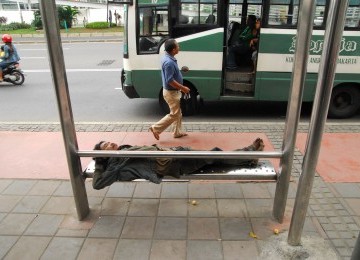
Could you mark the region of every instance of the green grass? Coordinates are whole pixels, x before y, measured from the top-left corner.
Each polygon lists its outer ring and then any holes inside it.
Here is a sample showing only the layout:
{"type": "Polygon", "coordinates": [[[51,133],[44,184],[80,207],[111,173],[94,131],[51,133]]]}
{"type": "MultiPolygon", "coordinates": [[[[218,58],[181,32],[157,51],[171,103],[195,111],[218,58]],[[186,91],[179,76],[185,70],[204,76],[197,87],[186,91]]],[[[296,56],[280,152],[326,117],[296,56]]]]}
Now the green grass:
{"type": "MultiPolygon", "coordinates": [[[[60,32],[63,33],[95,33],[114,32],[123,32],[123,27],[121,27],[117,26],[119,27],[114,27],[102,29],[91,29],[80,27],[70,28],[66,31],[65,29],[61,29],[60,32]]],[[[4,34],[6,33],[11,34],[42,34],[44,33],[43,30],[36,30],[33,28],[29,28],[31,29],[22,29],[7,31],[3,31],[0,33],[4,34]]]]}

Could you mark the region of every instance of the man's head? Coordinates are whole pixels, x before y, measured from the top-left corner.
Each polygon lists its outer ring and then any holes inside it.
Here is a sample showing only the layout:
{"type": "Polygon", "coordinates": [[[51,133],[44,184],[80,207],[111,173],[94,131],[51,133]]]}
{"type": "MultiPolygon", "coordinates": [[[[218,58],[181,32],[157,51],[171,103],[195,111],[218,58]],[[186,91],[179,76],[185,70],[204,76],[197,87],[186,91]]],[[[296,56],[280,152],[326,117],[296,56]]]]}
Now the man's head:
{"type": "Polygon", "coordinates": [[[103,141],[101,141],[94,146],[94,150],[116,150],[120,147],[116,144],[111,142],[103,141]]]}
{"type": "Polygon", "coordinates": [[[177,43],[175,39],[170,38],[165,41],[165,51],[171,55],[174,56],[177,54],[178,54],[180,47],[179,49],[179,44],[177,43]]]}

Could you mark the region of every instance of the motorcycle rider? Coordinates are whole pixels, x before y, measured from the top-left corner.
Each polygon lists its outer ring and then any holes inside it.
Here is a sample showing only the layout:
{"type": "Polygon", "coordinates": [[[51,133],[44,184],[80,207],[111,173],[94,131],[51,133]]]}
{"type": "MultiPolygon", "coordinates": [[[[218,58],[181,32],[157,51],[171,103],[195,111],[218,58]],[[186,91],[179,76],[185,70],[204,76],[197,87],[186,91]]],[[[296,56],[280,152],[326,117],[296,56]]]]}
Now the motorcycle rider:
{"type": "Polygon", "coordinates": [[[2,36],[2,40],[4,44],[3,46],[4,50],[3,49],[4,55],[2,58],[2,61],[0,61],[0,82],[4,81],[3,80],[3,69],[4,69],[11,64],[19,61],[21,59],[20,58],[16,49],[16,48],[12,42],[12,38],[9,34],[5,34],[2,36]]]}

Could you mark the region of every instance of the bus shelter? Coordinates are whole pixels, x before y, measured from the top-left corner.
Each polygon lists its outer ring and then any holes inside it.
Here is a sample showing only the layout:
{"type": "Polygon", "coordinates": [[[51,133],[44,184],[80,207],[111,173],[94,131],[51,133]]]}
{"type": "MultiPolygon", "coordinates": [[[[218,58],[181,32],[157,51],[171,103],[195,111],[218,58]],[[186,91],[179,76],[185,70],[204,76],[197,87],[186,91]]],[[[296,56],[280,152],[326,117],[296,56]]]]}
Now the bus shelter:
{"type": "MultiPolygon", "coordinates": [[[[150,151],[93,151],[79,150],[73,117],[63,54],[55,0],[40,0],[41,12],[46,36],[52,74],[56,95],[70,176],[76,208],[79,220],[83,219],[88,215],[90,210],[80,161],[81,157],[129,157],[159,158],[163,157],[182,158],[242,159],[279,158],[280,164],[279,171],[272,176],[261,174],[256,175],[256,180],[265,179],[276,179],[276,189],[273,207],[273,216],[278,222],[282,223],[284,216],[293,161],[296,137],[299,122],[304,84],[306,74],[316,0],[305,0],[301,1],[292,76],[283,140],[281,151],[260,152],[250,151],[223,152],[205,151],[150,151]]],[[[345,12],[349,0],[335,0],[330,3],[328,20],[325,33],[323,51],[319,69],[319,73],[303,164],[290,225],[288,240],[289,245],[299,245],[309,202],[323,133],[327,115],[335,73],[337,56],[339,52],[345,19],[345,12]]],[[[251,180],[247,174],[239,179],[251,180]]]]}

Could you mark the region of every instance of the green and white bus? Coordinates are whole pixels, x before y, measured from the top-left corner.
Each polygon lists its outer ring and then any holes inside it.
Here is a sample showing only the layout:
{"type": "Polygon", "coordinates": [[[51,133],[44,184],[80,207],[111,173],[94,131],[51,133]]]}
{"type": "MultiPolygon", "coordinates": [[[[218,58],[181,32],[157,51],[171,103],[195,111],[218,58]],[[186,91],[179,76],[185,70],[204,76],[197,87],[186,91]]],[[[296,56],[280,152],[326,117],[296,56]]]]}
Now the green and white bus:
{"type": "MultiPolygon", "coordinates": [[[[163,99],[160,66],[160,61],[164,53],[164,41],[168,38],[175,38],[180,46],[180,53],[176,56],[179,67],[186,66],[191,70],[183,74],[184,84],[191,89],[191,104],[183,108],[183,114],[190,115],[198,112],[202,100],[207,101],[228,100],[241,102],[245,100],[264,101],[288,101],[296,38],[296,31],[299,9],[299,0],[134,0],[130,2],[122,0],[129,3],[124,5],[125,22],[124,35],[124,66],[122,72],[122,89],[129,98],[157,98],[164,109],[168,107],[163,99]],[[245,26],[248,15],[254,15],[261,19],[261,25],[256,66],[251,62],[240,62],[237,69],[227,69],[228,47],[245,26]]],[[[340,50],[337,67],[329,111],[330,116],[338,118],[350,117],[356,113],[360,106],[360,0],[349,0],[346,17],[345,27],[340,50]]],[[[324,33],[330,0],[317,0],[308,69],[303,98],[303,102],[311,102],[314,97],[324,33]]]]}

